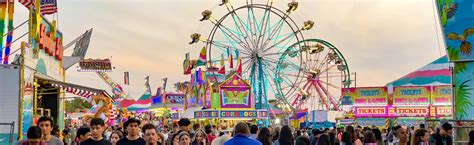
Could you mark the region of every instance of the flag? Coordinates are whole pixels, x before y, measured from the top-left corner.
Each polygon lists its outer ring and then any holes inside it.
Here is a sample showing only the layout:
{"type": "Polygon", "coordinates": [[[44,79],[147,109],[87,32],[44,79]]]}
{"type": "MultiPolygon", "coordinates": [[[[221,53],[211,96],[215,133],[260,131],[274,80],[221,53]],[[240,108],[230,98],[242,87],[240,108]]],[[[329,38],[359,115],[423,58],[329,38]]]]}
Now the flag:
{"type": "Polygon", "coordinates": [[[199,58],[197,62],[197,66],[205,66],[207,61],[206,58],[206,54],[207,52],[206,47],[203,47],[199,55],[199,58]]]}
{"type": "Polygon", "coordinates": [[[227,57],[230,57],[230,48],[228,47],[226,48],[227,52],[227,57]]]}
{"type": "MultiPolygon", "coordinates": [[[[41,0],[41,9],[40,7],[41,12],[43,15],[47,15],[56,13],[58,8],[57,7],[57,0],[41,0]]],[[[24,6],[28,8],[33,7],[35,6],[34,0],[19,0],[20,3],[24,5],[24,6]]]]}
{"type": "Polygon", "coordinates": [[[235,51],[235,55],[237,55],[234,57],[239,58],[239,52],[236,48],[234,51],[235,51]]]}
{"type": "Polygon", "coordinates": [[[220,63],[221,67],[218,72],[220,74],[225,74],[225,65],[224,61],[223,54],[221,55],[221,59],[220,63]]]}
{"type": "Polygon", "coordinates": [[[192,68],[192,64],[189,58],[189,52],[185,54],[185,60],[183,62],[183,70],[185,75],[186,75],[190,74],[193,67],[192,68]]]}
{"type": "Polygon", "coordinates": [[[168,78],[163,78],[162,80],[164,81],[163,88],[164,93],[166,91],[167,79],[168,78]]]}
{"type": "Polygon", "coordinates": [[[124,84],[126,85],[130,85],[129,80],[129,72],[124,72],[124,84]]]}
{"type": "MultiPolygon", "coordinates": [[[[73,52],[71,56],[75,57],[79,57],[84,58],[87,52],[89,45],[93,29],[91,27],[91,29],[86,31],[85,33],[78,37],[76,43],[75,41],[75,46],[73,52]]],[[[70,46],[69,44],[64,47],[65,48],[66,48],[70,46]]]]}
{"type": "Polygon", "coordinates": [[[233,55],[231,53],[229,59],[230,68],[233,68],[233,55]]]}
{"type": "Polygon", "coordinates": [[[242,58],[238,57],[238,65],[239,65],[237,69],[237,72],[240,76],[242,73],[242,64],[241,59],[242,58]]]}
{"type": "Polygon", "coordinates": [[[144,79],[146,80],[145,85],[147,89],[147,93],[148,91],[151,95],[151,88],[149,82],[149,76],[148,76],[144,79]]]}
{"type": "MultiPolygon", "coordinates": [[[[6,41],[5,45],[6,44],[4,53],[3,64],[8,64],[10,52],[13,36],[13,26],[14,8],[14,0],[8,0],[8,28],[6,41]]],[[[2,60],[1,56],[2,56],[0,51],[0,60],[2,60]]]]}

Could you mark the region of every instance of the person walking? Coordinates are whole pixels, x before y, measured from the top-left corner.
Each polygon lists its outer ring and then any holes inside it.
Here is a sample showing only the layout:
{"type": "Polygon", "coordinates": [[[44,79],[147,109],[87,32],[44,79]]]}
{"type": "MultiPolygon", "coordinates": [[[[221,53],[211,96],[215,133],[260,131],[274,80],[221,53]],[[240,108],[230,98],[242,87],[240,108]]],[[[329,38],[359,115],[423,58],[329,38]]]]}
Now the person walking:
{"type": "MultiPolygon", "coordinates": [[[[224,143],[224,145],[261,145],[263,144],[258,141],[254,140],[247,137],[250,133],[250,131],[249,127],[246,123],[242,122],[239,122],[234,128],[234,132],[235,134],[233,138],[224,143]]],[[[291,130],[290,133],[291,135],[291,130]]]]}

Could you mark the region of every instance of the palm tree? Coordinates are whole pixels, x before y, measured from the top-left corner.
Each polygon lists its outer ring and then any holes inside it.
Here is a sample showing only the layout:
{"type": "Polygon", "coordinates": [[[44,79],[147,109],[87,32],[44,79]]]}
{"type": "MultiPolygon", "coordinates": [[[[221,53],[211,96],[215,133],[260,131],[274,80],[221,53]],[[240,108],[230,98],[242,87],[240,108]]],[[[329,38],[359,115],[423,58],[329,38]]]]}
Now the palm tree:
{"type": "Polygon", "coordinates": [[[455,104],[456,102],[455,108],[456,106],[456,111],[455,113],[456,119],[465,119],[466,116],[468,116],[468,112],[467,112],[473,105],[471,102],[471,95],[470,91],[473,90],[473,89],[469,87],[466,83],[467,83],[472,80],[469,80],[465,81],[460,84],[456,83],[455,93],[456,97],[455,104]]]}

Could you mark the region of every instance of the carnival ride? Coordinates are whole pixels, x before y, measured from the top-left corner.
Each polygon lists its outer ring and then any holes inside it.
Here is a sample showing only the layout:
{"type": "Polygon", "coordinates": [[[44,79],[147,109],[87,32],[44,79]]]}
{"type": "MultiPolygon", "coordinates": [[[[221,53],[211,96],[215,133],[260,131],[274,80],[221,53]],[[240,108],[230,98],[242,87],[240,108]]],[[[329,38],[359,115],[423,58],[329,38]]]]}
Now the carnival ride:
{"type": "MultiPolygon", "coordinates": [[[[338,49],[328,42],[320,39],[305,39],[302,32],[311,30],[315,23],[310,20],[304,21],[302,26],[298,25],[291,16],[298,8],[298,4],[295,0],[289,3],[286,10],[278,9],[272,0],[268,0],[265,4],[256,3],[251,0],[247,0],[243,6],[235,7],[229,1],[225,0],[219,6],[225,6],[227,12],[218,18],[211,10],[206,10],[201,13],[202,17],[199,21],[207,21],[213,25],[206,39],[201,33],[192,33],[190,45],[203,42],[205,51],[201,51],[200,59],[196,63],[204,60],[206,69],[215,70],[220,61],[221,67],[231,68],[226,71],[208,71],[215,77],[221,74],[229,75],[235,72],[240,73],[242,77],[249,81],[255,103],[255,109],[268,109],[268,98],[277,98],[290,113],[296,110],[340,110],[340,89],[350,86],[349,70],[345,59],[338,49]],[[237,60],[238,67],[233,67],[234,60],[237,60]],[[223,65],[224,59],[228,64],[223,65]]],[[[194,61],[189,61],[184,65],[195,65],[194,61]]],[[[223,80],[215,78],[211,80],[223,80]]]]}

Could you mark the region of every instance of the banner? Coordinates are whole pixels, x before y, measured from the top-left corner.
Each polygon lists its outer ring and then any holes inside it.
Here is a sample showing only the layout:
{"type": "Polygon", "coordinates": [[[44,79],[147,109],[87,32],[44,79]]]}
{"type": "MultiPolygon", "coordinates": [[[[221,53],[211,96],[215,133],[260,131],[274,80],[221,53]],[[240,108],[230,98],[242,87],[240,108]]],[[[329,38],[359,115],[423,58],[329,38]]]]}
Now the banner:
{"type": "Polygon", "coordinates": [[[434,117],[448,117],[452,116],[452,107],[436,107],[436,116],[434,117]]]}
{"type": "Polygon", "coordinates": [[[455,112],[455,119],[468,120],[474,120],[474,103],[473,105],[474,99],[474,62],[457,62],[459,63],[455,63],[454,69],[455,73],[454,78],[455,78],[454,82],[455,86],[455,107],[456,105],[455,112]]]}
{"type": "Polygon", "coordinates": [[[426,106],[430,105],[430,87],[424,86],[422,87],[394,87],[393,98],[393,105],[396,106],[426,106]]]}
{"type": "MultiPolygon", "coordinates": [[[[352,97],[354,106],[387,106],[388,104],[388,97],[387,88],[385,87],[368,87],[366,88],[353,88],[343,89],[343,98],[347,96],[348,96],[352,97]]],[[[348,104],[350,103],[345,103],[348,104]]]]}
{"type": "Polygon", "coordinates": [[[222,118],[257,118],[258,116],[257,111],[220,111],[219,116],[222,118]]]}
{"type": "Polygon", "coordinates": [[[168,105],[168,103],[175,104],[183,104],[185,100],[184,95],[185,94],[165,94],[165,101],[168,105]]]}
{"type": "Polygon", "coordinates": [[[356,121],[357,126],[375,126],[379,127],[387,125],[386,124],[386,118],[357,118],[356,121]]]}
{"type": "Polygon", "coordinates": [[[445,39],[448,55],[450,61],[464,61],[468,60],[472,61],[474,60],[474,56],[472,53],[472,43],[474,43],[474,25],[474,1],[470,0],[437,0],[438,8],[441,24],[444,29],[445,39]]]}
{"type": "MultiPolygon", "coordinates": [[[[84,59],[79,62],[79,66],[78,71],[83,72],[108,72],[112,71],[112,67],[110,59],[84,59]]],[[[128,81],[127,79],[126,83],[128,81]]]]}
{"type": "Polygon", "coordinates": [[[447,85],[445,86],[434,86],[433,88],[432,101],[432,105],[437,106],[451,106],[452,104],[453,97],[452,96],[452,90],[451,86],[447,85]]]}
{"type": "Polygon", "coordinates": [[[355,116],[358,117],[376,117],[374,116],[383,117],[387,117],[387,108],[385,107],[356,107],[355,110],[355,116]]]}
{"type": "Polygon", "coordinates": [[[425,117],[429,115],[429,111],[428,107],[397,107],[396,110],[396,116],[412,117],[413,116],[425,117]]]}

